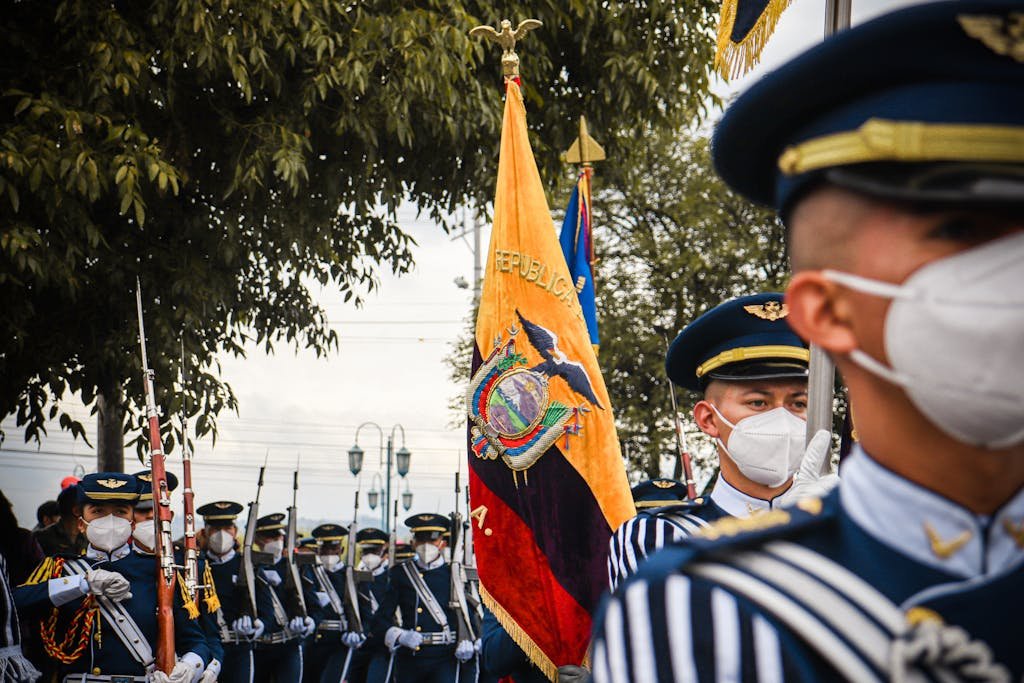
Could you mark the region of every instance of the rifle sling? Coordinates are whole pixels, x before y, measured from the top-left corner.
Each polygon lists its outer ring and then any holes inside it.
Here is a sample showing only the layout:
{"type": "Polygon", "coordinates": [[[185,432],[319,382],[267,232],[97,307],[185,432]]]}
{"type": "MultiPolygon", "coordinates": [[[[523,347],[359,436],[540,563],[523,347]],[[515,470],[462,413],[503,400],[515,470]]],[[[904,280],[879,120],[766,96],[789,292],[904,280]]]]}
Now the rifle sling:
{"type": "Polygon", "coordinates": [[[405,573],[410,581],[420,600],[426,607],[434,621],[440,625],[444,631],[449,631],[448,621],[444,610],[426,584],[419,572],[412,565],[414,561],[408,561],[401,565],[405,573]]]}
{"type": "MultiPolygon", "coordinates": [[[[154,661],[154,656],[148,640],[123,604],[111,600],[103,596],[95,595],[96,600],[103,617],[136,662],[146,668],[152,665],[154,661]]],[[[64,566],[66,571],[70,574],[85,576],[91,567],[84,559],[74,559],[66,562],[64,566]]]]}

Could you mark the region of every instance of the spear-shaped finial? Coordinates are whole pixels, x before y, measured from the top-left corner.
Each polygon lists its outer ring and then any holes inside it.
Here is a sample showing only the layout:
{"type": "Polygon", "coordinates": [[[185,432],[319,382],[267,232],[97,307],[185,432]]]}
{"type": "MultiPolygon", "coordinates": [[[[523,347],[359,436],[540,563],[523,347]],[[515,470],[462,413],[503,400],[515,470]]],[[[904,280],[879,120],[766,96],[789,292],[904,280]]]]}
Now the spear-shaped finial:
{"type": "Polygon", "coordinates": [[[590,166],[592,162],[605,160],[605,150],[589,134],[585,118],[581,114],[579,124],[579,135],[568,150],[564,153],[563,158],[566,163],[581,164],[585,166],[590,166]]]}
{"type": "Polygon", "coordinates": [[[519,78],[519,58],[515,51],[516,42],[522,39],[529,31],[540,27],[542,23],[535,19],[527,19],[520,22],[514,31],[510,20],[501,20],[500,25],[500,31],[490,26],[485,25],[476,27],[470,30],[469,34],[473,37],[484,37],[496,43],[502,47],[502,62],[503,74],[506,79],[519,78]]]}

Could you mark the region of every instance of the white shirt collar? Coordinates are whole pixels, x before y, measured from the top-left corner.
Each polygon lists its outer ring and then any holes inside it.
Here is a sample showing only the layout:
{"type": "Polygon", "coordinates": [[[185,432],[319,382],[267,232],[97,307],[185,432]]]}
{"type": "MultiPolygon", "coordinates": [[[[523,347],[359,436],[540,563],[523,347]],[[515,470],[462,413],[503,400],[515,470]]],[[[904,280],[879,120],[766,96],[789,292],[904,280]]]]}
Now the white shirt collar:
{"type": "Polygon", "coordinates": [[[855,523],[879,541],[918,562],[964,578],[998,574],[1024,562],[1024,487],[993,516],[978,515],[890,471],[873,460],[858,446],[844,463],[841,471],[840,502],[855,523]]]}
{"type": "Polygon", "coordinates": [[[96,561],[111,562],[122,559],[132,552],[130,543],[125,544],[109,553],[95,547],[90,544],[87,548],[86,553],[86,557],[90,560],[96,561]]]}
{"type": "Polygon", "coordinates": [[[710,496],[712,501],[728,514],[737,517],[746,517],[754,513],[771,509],[771,502],[751,496],[739,490],[727,482],[720,473],[710,496]]]}
{"type": "Polygon", "coordinates": [[[236,556],[236,552],[234,549],[230,549],[225,555],[218,555],[209,550],[207,553],[207,559],[211,564],[218,565],[226,563],[236,556]]]}
{"type": "Polygon", "coordinates": [[[414,557],[415,564],[422,569],[427,570],[435,569],[445,564],[446,561],[442,552],[442,554],[433,561],[428,564],[424,564],[420,559],[418,555],[414,557]]]}

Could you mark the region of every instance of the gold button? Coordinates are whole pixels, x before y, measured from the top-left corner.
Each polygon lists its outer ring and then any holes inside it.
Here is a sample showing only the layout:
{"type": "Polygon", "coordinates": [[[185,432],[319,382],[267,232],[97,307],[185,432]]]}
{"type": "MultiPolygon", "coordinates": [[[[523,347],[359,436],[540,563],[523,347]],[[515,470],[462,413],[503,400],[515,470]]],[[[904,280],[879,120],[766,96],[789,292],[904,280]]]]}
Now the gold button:
{"type": "Polygon", "coordinates": [[[94,675],[98,675],[101,674],[101,670],[100,667],[95,667],[92,672],[94,675]]]}
{"type": "Polygon", "coordinates": [[[416,647],[415,650],[416,651],[418,652],[421,648],[420,647],[416,647]]]}
{"type": "Polygon", "coordinates": [[[416,626],[415,629],[418,632],[422,630],[420,626],[416,626]]]}
{"type": "Polygon", "coordinates": [[[423,612],[423,608],[422,607],[418,607],[417,609],[417,613],[421,613],[423,612]]]}

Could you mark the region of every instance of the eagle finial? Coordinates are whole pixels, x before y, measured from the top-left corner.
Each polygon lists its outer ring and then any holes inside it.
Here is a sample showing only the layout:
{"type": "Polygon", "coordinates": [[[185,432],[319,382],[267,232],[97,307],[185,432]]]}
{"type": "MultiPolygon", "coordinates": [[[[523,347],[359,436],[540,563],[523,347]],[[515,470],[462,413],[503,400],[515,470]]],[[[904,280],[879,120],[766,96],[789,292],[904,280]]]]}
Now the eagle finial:
{"type": "Polygon", "coordinates": [[[516,42],[522,39],[529,31],[540,27],[542,23],[535,19],[528,19],[521,21],[513,31],[511,21],[506,19],[499,22],[500,30],[486,25],[474,27],[469,33],[471,37],[482,37],[497,43],[502,49],[502,65],[505,78],[515,78],[519,76],[519,58],[515,51],[516,42]]]}

